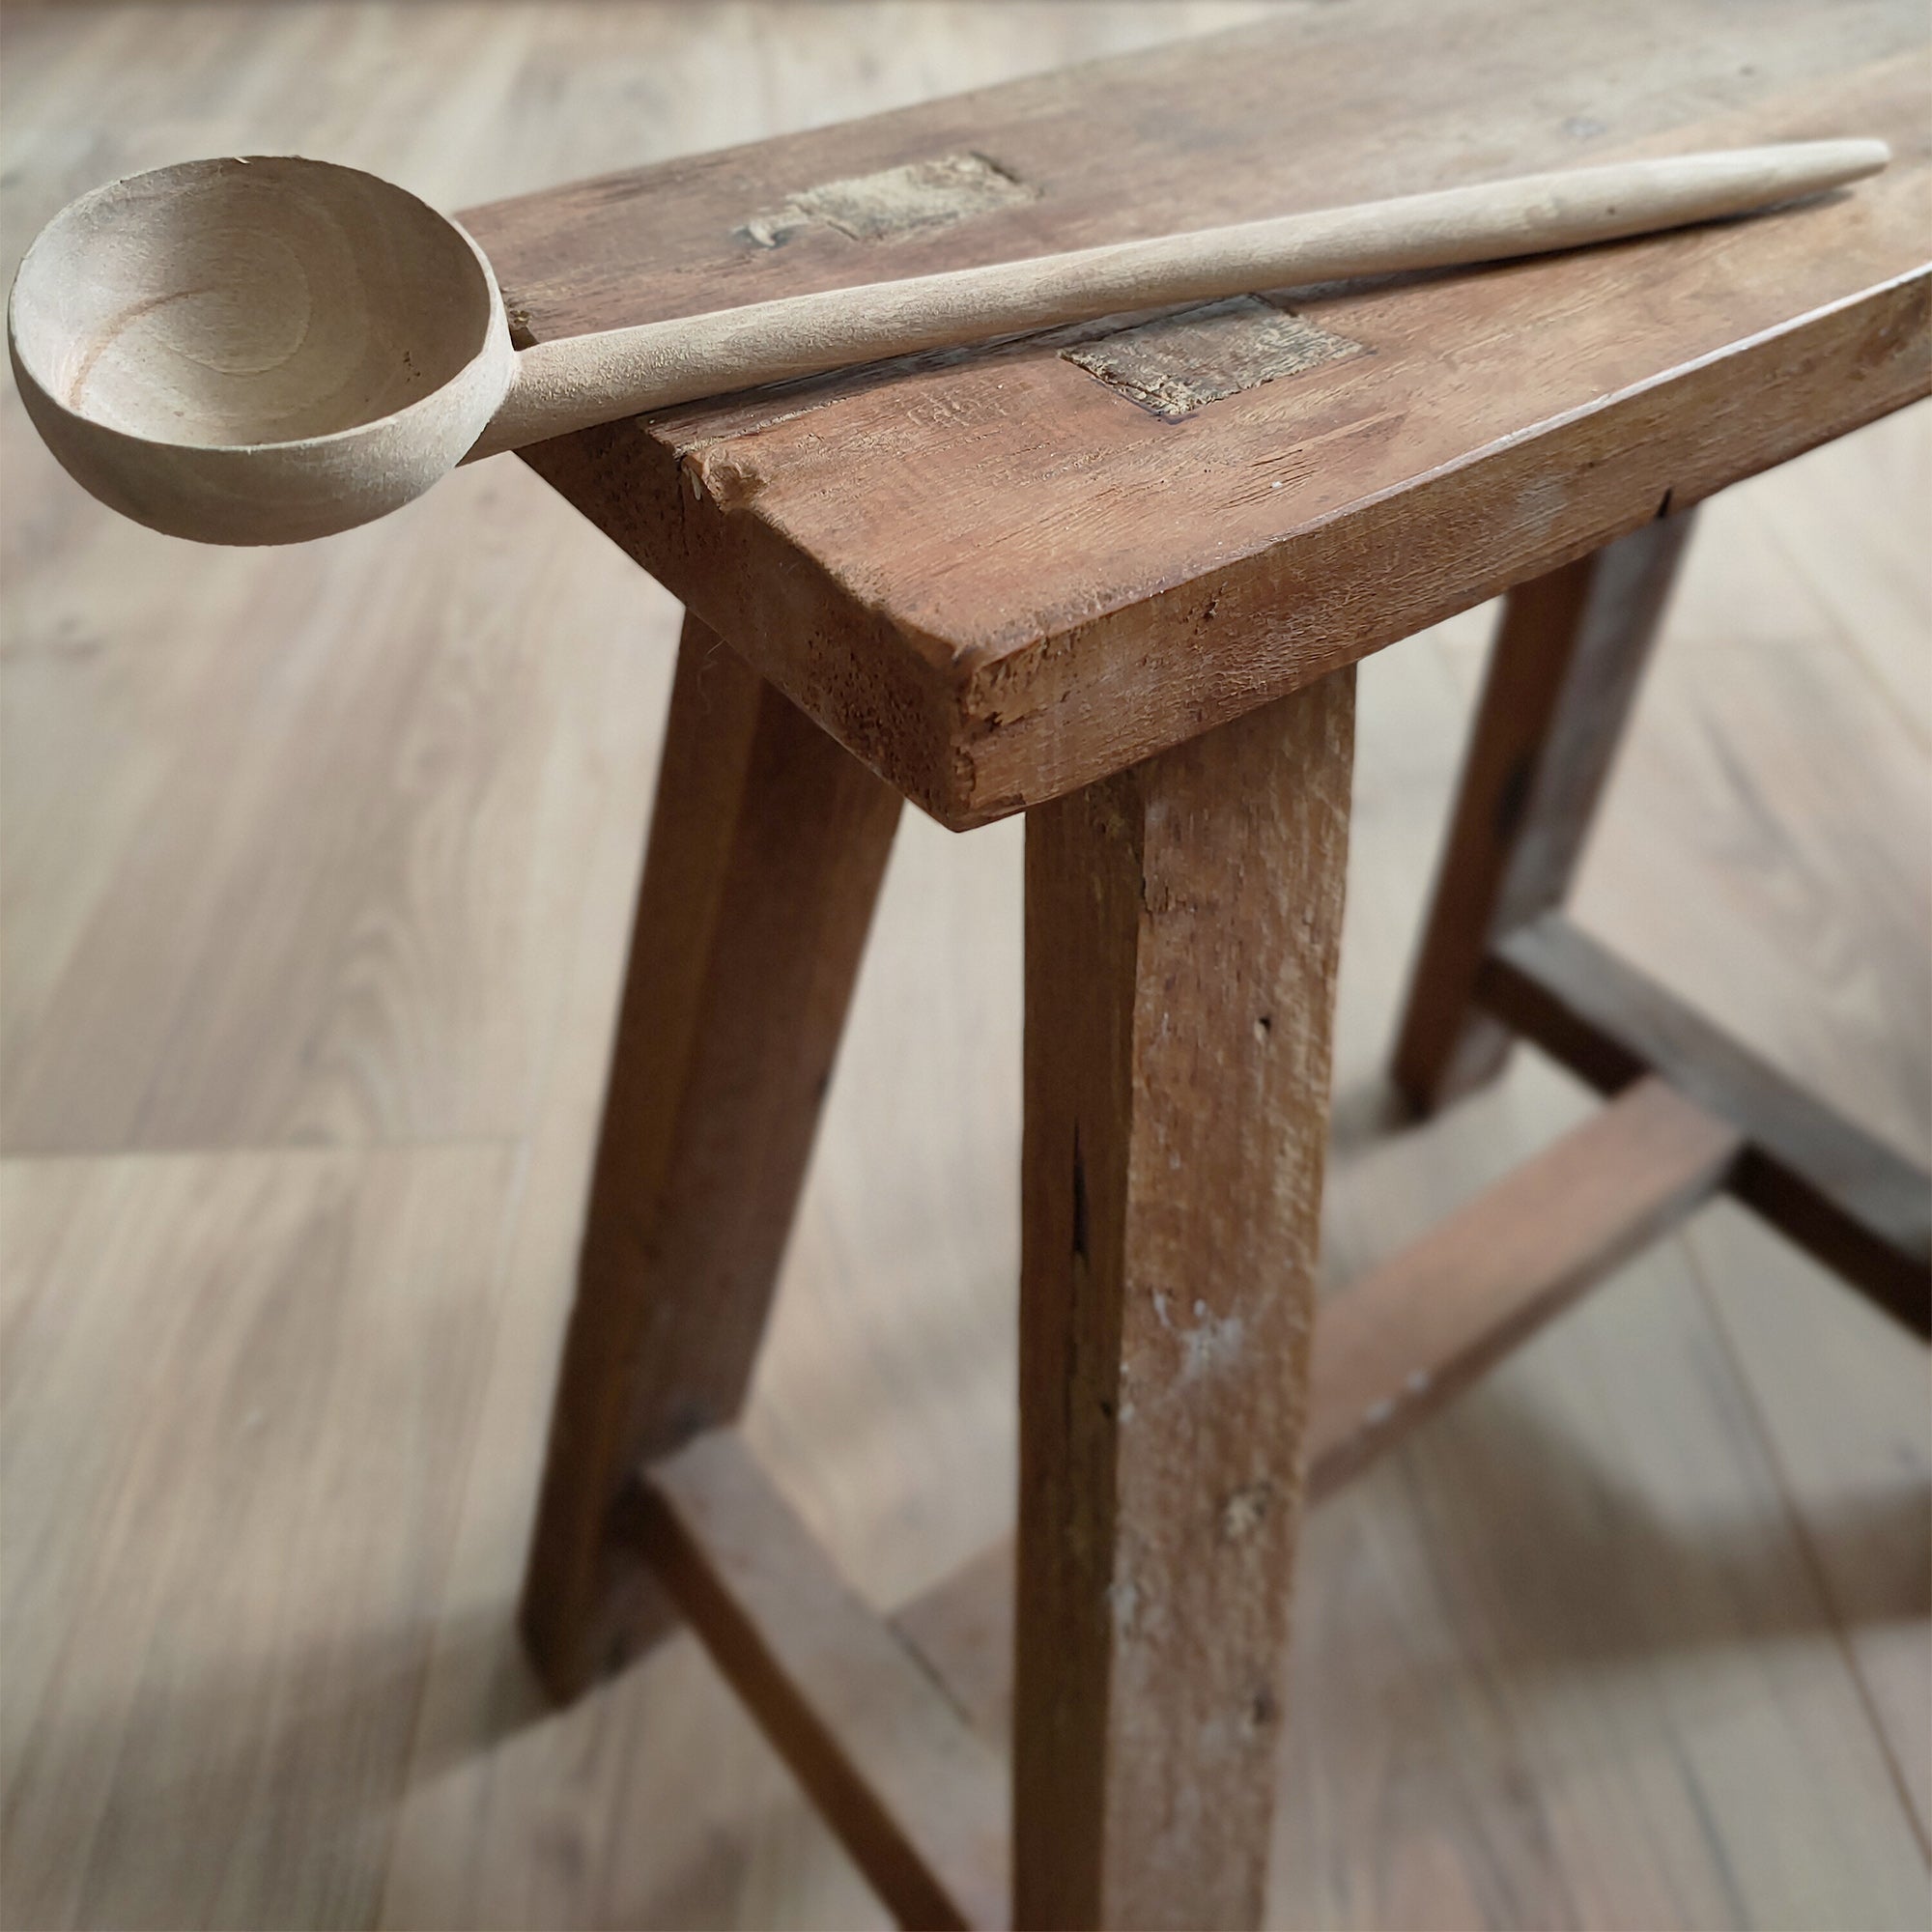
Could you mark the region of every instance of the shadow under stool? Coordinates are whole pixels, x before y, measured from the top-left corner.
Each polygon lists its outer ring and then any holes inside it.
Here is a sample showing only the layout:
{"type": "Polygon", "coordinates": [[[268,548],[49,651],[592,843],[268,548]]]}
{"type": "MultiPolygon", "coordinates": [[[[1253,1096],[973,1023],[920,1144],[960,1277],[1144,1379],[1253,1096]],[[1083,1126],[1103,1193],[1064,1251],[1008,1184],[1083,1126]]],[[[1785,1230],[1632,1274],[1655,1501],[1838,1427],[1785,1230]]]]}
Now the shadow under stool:
{"type": "Polygon", "coordinates": [[[531,1658],[565,1699],[688,1620],[895,1913],[908,1925],[1255,1926],[1262,1915],[1298,1516],[1643,1243],[1727,1189],[1923,1339],[1928,1332],[1928,1181],[1565,921],[1563,902],[1699,499],[1927,393],[1932,169],[1924,10],[1675,0],[1533,12],[1473,4],[1310,9],[1221,36],[488,207],[470,214],[525,343],[794,293],[1629,155],[1840,133],[1886,135],[1897,159],[1859,188],[1757,218],[1482,270],[1400,277],[1091,325],[680,408],[526,450],[534,469],[688,607],[523,1610],[531,1658]],[[1027,812],[1020,1501],[1016,1540],[892,1616],[852,1593],[735,1433],[901,800],[959,831],[1027,812]],[[1502,592],[1508,594],[1394,1062],[1398,1085],[1425,1112],[1483,1083],[1520,1035],[1604,1093],[1601,1111],[1322,1311],[1314,1296],[1358,659],[1502,592]]]}

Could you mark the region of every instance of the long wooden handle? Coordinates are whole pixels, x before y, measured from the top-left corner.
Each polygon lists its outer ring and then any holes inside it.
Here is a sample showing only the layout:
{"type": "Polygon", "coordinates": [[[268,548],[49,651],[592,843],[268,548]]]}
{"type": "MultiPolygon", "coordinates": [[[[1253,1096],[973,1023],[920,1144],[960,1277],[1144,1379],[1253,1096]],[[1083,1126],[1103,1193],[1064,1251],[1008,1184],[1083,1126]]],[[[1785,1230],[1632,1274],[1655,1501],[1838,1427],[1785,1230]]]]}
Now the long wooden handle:
{"type": "Polygon", "coordinates": [[[680,402],[897,355],[1121,312],[1356,275],[1506,259],[1736,215],[1876,173],[1890,157],[1884,141],[1844,139],[1719,152],[1553,173],[792,298],[538,345],[519,354],[513,388],[471,457],[479,457],[680,402]]]}

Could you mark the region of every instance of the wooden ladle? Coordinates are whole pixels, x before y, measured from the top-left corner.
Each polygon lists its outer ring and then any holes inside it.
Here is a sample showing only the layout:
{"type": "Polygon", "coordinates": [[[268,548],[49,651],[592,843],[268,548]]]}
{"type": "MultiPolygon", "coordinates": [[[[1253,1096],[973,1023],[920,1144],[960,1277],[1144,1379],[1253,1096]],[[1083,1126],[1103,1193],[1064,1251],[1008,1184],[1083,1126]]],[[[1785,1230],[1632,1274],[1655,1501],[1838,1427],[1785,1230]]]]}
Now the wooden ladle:
{"type": "Polygon", "coordinates": [[[467,232],[403,189],[356,169],[287,156],[198,160],[127,178],[83,196],[55,216],[27,252],[11,294],[8,334],[16,380],[32,419],[67,471],[102,501],[158,531],[228,545],[296,542],[356,526],[412,500],[457,463],[690,399],[905,353],[1124,311],[1355,275],[1521,256],[1741,213],[1848,183],[1884,167],[1889,153],[1880,140],[1833,140],[1593,167],[803,296],[514,350],[493,270],[467,232]]]}

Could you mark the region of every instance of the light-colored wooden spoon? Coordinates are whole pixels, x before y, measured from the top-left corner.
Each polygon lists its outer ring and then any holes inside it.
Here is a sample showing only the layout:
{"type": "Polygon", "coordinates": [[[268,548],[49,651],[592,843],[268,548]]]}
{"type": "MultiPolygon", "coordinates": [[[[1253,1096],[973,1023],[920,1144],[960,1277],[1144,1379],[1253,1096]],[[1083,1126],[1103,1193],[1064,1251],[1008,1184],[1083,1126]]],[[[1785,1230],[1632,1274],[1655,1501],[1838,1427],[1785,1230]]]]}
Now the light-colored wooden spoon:
{"type": "Polygon", "coordinates": [[[21,264],[9,304],[9,340],[17,382],[33,421],[68,472],[105,503],[162,532],[223,544],[306,540],[358,526],[412,499],[457,463],[694,398],[901,354],[1124,311],[1363,274],[1511,258],[1738,214],[1848,183],[1886,165],[1884,142],[1841,139],[1628,163],[1526,178],[782,299],[514,350],[490,264],[463,229],[402,189],[355,169],[293,156],[197,160],[121,180],[78,199],[48,223],[21,264]]]}

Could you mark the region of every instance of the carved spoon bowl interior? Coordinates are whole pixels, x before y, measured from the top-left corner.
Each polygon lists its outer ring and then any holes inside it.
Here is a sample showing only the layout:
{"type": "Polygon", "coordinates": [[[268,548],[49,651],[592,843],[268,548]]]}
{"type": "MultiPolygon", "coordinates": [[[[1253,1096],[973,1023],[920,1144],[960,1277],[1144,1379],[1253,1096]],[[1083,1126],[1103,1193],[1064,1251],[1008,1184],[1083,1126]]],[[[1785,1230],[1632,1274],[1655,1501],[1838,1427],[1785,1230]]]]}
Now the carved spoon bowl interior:
{"type": "Polygon", "coordinates": [[[10,307],[15,375],[35,424],[78,481],[113,507],[169,533],[256,543],[299,540],[356,525],[410,500],[459,462],[480,436],[509,386],[515,364],[498,292],[487,261],[461,227],[403,189],[359,170],[296,157],[197,160],[115,182],[71,204],[39,237],[21,266],[10,307]]]}

